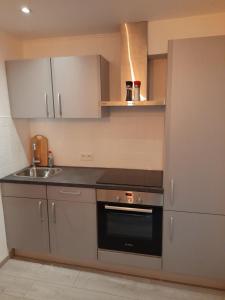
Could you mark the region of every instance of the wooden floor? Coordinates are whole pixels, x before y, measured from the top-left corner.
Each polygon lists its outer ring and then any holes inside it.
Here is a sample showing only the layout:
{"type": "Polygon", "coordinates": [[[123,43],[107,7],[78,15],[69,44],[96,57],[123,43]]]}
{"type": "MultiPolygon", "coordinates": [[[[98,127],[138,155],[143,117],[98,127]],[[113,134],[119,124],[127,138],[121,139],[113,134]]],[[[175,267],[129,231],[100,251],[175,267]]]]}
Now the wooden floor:
{"type": "Polygon", "coordinates": [[[82,270],[75,270],[54,266],[16,260],[10,259],[4,266],[0,268],[0,300],[84,300],[129,300],[127,299],[145,300],[225,300],[225,292],[208,289],[193,287],[150,280],[127,276],[122,276],[101,272],[93,272],[82,270]]]}

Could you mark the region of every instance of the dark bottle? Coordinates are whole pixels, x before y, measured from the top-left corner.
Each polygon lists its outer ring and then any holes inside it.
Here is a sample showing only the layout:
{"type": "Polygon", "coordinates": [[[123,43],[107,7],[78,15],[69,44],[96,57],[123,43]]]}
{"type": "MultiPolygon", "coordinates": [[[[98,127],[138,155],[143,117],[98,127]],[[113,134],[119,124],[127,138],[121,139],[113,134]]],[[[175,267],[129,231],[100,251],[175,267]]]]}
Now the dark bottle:
{"type": "Polygon", "coordinates": [[[132,97],[133,83],[132,81],[126,81],[126,101],[132,101],[132,97]]]}

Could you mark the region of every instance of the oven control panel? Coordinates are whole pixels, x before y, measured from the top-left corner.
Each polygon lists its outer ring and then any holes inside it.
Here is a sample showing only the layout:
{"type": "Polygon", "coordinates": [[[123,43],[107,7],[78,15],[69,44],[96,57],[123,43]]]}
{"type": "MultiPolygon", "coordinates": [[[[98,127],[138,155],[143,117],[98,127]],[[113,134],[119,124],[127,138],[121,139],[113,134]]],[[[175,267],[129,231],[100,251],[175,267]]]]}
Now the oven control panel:
{"type": "Polygon", "coordinates": [[[127,203],[132,204],[135,202],[134,196],[133,192],[125,192],[126,200],[127,198],[127,203]]]}
{"type": "Polygon", "coordinates": [[[133,204],[139,204],[148,205],[163,206],[163,194],[154,193],[138,192],[132,191],[112,190],[106,190],[98,189],[97,192],[97,201],[108,202],[122,203],[133,204]]]}

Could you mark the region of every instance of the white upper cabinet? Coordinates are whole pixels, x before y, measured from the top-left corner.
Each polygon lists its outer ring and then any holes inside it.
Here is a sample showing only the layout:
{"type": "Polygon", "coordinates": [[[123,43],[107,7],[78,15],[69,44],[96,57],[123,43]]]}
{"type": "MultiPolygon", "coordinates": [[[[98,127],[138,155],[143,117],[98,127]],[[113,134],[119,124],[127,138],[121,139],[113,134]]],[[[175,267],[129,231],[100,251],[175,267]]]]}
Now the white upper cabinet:
{"type": "MultiPolygon", "coordinates": [[[[55,116],[58,118],[97,118],[101,117],[101,101],[103,97],[101,87],[101,78],[103,69],[100,67],[104,60],[99,56],[95,55],[93,56],[59,57],[51,58],[52,66],[53,87],[55,104],[55,116]]],[[[109,99],[108,94],[107,97],[109,99]]]]}
{"type": "Polygon", "coordinates": [[[50,60],[48,57],[43,59],[28,60],[8,61],[6,63],[6,69],[8,86],[10,102],[12,117],[17,118],[50,118],[54,117],[53,101],[52,90],[51,73],[50,60]]]}
{"type": "Polygon", "coordinates": [[[225,214],[225,110],[225,36],[213,37],[178,40],[170,42],[169,49],[169,75],[166,117],[166,161],[165,176],[164,180],[165,184],[165,209],[170,210],[220,214],[225,214]]]}
{"type": "Polygon", "coordinates": [[[6,62],[7,76],[12,116],[15,118],[45,118],[49,117],[64,118],[101,118],[101,100],[109,100],[109,71],[108,62],[99,55],[93,55],[91,56],[59,57],[34,60],[30,60],[10,61],[6,62]]]}

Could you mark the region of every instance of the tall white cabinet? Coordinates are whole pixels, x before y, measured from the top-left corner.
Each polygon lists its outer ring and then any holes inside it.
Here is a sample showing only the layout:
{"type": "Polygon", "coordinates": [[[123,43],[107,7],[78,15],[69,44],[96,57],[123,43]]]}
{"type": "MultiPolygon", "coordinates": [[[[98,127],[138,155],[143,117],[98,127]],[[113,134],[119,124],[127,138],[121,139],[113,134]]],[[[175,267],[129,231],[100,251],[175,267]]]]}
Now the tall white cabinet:
{"type": "Polygon", "coordinates": [[[166,209],[206,213],[225,214],[225,139],[225,53],[225,37],[212,37],[208,38],[201,38],[180,40],[172,41],[169,46],[169,82],[167,102],[166,121],[166,148],[165,205],[166,209]]]}
{"type": "Polygon", "coordinates": [[[169,45],[169,75],[166,120],[166,150],[165,161],[166,161],[164,182],[165,193],[163,265],[165,271],[205,277],[225,279],[225,272],[221,265],[225,265],[225,128],[225,36],[211,37],[171,41],[169,45]]]}

